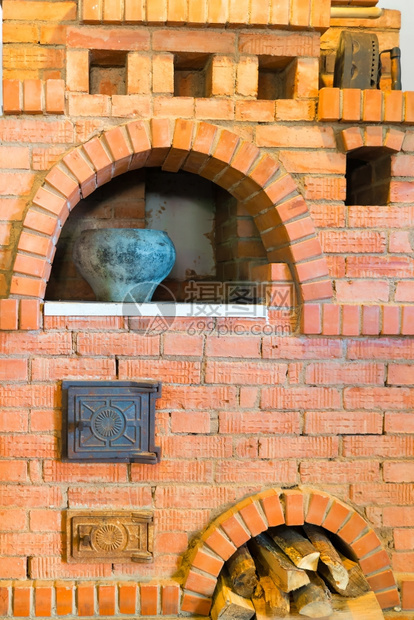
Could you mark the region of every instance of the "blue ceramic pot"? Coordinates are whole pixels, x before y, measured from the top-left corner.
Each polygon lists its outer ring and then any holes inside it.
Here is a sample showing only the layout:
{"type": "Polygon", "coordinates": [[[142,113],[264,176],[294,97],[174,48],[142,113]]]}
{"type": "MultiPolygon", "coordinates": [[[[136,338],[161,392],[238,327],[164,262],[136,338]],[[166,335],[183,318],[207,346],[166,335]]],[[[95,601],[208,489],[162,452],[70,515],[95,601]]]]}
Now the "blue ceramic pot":
{"type": "Polygon", "coordinates": [[[84,230],[76,240],[73,251],[73,259],[78,270],[94,291],[98,301],[115,302],[149,302],[156,288],[161,281],[168,276],[174,264],[176,255],[175,248],[166,232],[150,229],[128,229],[114,228],[112,229],[92,229],[84,230]]]}

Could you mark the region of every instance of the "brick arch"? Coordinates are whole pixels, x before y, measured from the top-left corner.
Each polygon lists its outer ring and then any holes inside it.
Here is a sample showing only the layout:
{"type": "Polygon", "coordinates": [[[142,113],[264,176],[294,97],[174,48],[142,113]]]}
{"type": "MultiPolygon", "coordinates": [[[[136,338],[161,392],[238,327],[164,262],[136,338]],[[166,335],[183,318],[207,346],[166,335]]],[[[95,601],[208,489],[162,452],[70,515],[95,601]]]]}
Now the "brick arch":
{"type": "Polygon", "coordinates": [[[254,219],[266,250],[269,262],[285,262],[291,264],[304,301],[331,299],[332,287],[327,264],[306,203],[300,194],[296,183],[275,158],[228,130],[208,123],[183,120],[154,119],[149,122],[135,121],[112,128],[67,153],[50,171],[36,193],[23,221],[23,228],[18,241],[9,294],[14,297],[43,299],[57,242],[62,228],[70,212],[82,198],[120,174],[143,167],[161,167],[163,171],[174,172],[182,170],[201,175],[227,190],[244,205],[254,219]]]}
{"type": "Polygon", "coordinates": [[[283,524],[294,526],[310,523],[321,526],[338,536],[352,548],[369,583],[383,609],[400,605],[399,594],[390,564],[390,560],[378,536],[365,520],[352,508],[329,494],[310,489],[295,489],[291,490],[269,489],[242,501],[218,517],[205,531],[196,547],[192,550],[189,560],[189,566],[183,586],[182,610],[205,615],[209,614],[217,578],[225,561],[245,542],[269,528],[283,524]]]}
{"type": "Polygon", "coordinates": [[[348,152],[364,147],[371,148],[381,148],[391,153],[395,153],[401,151],[406,132],[391,128],[387,128],[383,126],[375,125],[377,126],[368,126],[364,128],[357,126],[348,128],[341,131],[341,137],[344,150],[348,152]]]}

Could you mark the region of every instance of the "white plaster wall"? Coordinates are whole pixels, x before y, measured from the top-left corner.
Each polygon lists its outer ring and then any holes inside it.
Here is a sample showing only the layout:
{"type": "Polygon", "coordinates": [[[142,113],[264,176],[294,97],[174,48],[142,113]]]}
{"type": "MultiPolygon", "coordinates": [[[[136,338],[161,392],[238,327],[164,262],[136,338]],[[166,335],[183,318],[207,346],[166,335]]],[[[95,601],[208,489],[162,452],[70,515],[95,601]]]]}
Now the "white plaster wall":
{"type": "Polygon", "coordinates": [[[402,49],[402,86],[404,91],[409,90],[414,91],[414,4],[414,0],[379,0],[378,6],[384,8],[400,10],[402,15],[401,41],[400,45],[402,49]]]}

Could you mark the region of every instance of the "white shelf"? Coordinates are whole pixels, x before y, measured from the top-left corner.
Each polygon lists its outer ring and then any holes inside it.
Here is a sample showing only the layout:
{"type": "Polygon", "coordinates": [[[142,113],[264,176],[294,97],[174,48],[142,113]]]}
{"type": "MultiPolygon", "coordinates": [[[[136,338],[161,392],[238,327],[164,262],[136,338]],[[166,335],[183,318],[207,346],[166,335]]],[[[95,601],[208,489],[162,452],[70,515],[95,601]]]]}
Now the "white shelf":
{"type": "Polygon", "coordinates": [[[74,316],[78,317],[91,316],[116,316],[139,317],[153,317],[157,316],[170,317],[211,318],[238,318],[242,319],[249,318],[255,319],[260,318],[267,318],[268,312],[267,306],[256,304],[245,305],[231,304],[178,303],[164,302],[135,303],[83,302],[64,302],[46,301],[44,305],[44,316],[74,316]]]}

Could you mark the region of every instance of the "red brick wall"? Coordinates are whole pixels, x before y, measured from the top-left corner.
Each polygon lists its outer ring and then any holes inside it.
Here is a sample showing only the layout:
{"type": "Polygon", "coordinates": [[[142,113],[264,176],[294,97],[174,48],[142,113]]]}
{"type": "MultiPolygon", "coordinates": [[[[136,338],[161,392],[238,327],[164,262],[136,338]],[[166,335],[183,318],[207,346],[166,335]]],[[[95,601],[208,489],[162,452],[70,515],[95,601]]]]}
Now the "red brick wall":
{"type": "MultiPolygon", "coordinates": [[[[328,26],[329,2],[269,2],[263,14],[251,8],[236,16],[234,3],[216,2],[147,3],[145,16],[133,2],[84,2],[83,11],[72,1],[4,0],[5,114],[0,121],[0,465],[1,542],[0,579],[20,580],[13,615],[26,608],[31,580],[48,580],[42,614],[47,616],[50,580],[80,580],[79,611],[87,611],[89,581],[113,580],[158,580],[176,575],[188,544],[218,515],[246,497],[269,488],[303,486],[327,492],[358,512],[378,535],[397,573],[414,573],[414,427],[412,411],[414,400],[414,279],[413,245],[414,184],[413,93],[339,91],[330,87],[331,55],[339,23],[323,35],[322,89],[319,93],[319,36],[328,26]],[[248,221],[247,239],[259,230],[269,263],[287,263],[306,303],[290,316],[272,309],[268,320],[177,319],[166,334],[145,336],[148,319],[42,317],[39,309],[62,227],[82,218],[82,201],[68,214],[77,201],[130,167],[133,151],[116,152],[108,131],[132,121],[144,120],[151,150],[136,169],[144,164],[185,166],[188,153],[194,170],[202,174],[207,161],[212,180],[231,191],[240,204],[229,213],[233,229],[248,221]],[[163,381],[163,395],[157,410],[157,442],[164,454],[159,465],[66,464],[61,462],[61,380],[66,379],[151,379],[163,381]],[[151,565],[77,565],[65,563],[64,510],[76,508],[153,508],[156,517],[155,562],[151,565]],[[376,146],[391,156],[390,194],[386,206],[344,205],[346,152],[376,146]],[[90,51],[108,52],[107,63],[123,64],[125,95],[87,94],[90,51]],[[205,97],[174,97],[174,62],[190,65],[198,55],[209,55],[205,97]],[[278,71],[269,58],[289,58],[284,100],[257,99],[258,71],[278,71]],[[98,167],[90,146],[71,151],[97,136],[109,163],[98,167]],[[235,145],[227,162],[214,155],[218,137],[235,145]],[[201,122],[206,134],[207,152],[194,149],[201,122]],[[54,203],[45,206],[38,191],[46,179],[54,203]],[[291,327],[291,335],[281,337],[280,327],[291,327]],[[268,176],[258,179],[263,160],[268,176]]],[[[384,45],[398,36],[399,16],[390,10],[376,24],[384,45]]],[[[167,590],[155,610],[176,613],[175,590],[167,590]]],[[[141,591],[142,615],[158,600],[158,586],[141,591]]],[[[263,279],[290,281],[286,267],[271,266],[263,279]]],[[[99,593],[105,613],[110,616],[115,585],[99,593]]],[[[245,255],[242,244],[233,244],[234,260],[244,270],[245,255]]],[[[58,597],[61,613],[66,609],[63,585],[58,597]]],[[[137,593],[124,591],[124,610],[137,593]]],[[[121,130],[126,141],[132,129],[121,130]]],[[[355,28],[353,20],[340,23],[355,28]]]]}

